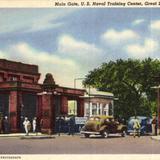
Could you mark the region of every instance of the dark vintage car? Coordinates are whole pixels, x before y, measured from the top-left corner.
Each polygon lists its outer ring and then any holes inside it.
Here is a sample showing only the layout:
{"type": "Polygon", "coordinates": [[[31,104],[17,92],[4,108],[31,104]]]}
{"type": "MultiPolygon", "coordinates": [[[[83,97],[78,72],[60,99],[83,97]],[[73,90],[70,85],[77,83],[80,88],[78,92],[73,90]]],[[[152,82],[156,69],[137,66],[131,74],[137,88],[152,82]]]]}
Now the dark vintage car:
{"type": "Polygon", "coordinates": [[[114,120],[115,119],[111,116],[93,116],[92,118],[91,116],[84,126],[81,131],[81,134],[85,134],[83,135],[87,138],[91,135],[101,135],[103,137],[108,137],[110,133],[111,134],[116,133],[122,134],[120,135],[124,137],[126,135],[127,127],[127,126],[120,123],[114,120]]]}

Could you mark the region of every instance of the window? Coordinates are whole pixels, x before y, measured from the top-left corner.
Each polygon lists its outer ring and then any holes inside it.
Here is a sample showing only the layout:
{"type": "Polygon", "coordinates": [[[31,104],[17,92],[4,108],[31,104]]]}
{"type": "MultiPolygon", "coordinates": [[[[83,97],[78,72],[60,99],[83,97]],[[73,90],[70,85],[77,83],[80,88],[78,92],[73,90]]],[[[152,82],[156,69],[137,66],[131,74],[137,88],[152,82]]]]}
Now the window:
{"type": "Polygon", "coordinates": [[[103,109],[103,114],[105,115],[109,115],[109,112],[108,114],[109,110],[109,105],[108,104],[104,104],[103,109]]]}
{"type": "Polygon", "coordinates": [[[90,108],[89,109],[89,104],[87,103],[83,104],[85,105],[85,109],[84,114],[85,116],[89,116],[90,108]]]}
{"type": "Polygon", "coordinates": [[[92,106],[92,115],[97,115],[97,105],[93,103],[92,106]]]}

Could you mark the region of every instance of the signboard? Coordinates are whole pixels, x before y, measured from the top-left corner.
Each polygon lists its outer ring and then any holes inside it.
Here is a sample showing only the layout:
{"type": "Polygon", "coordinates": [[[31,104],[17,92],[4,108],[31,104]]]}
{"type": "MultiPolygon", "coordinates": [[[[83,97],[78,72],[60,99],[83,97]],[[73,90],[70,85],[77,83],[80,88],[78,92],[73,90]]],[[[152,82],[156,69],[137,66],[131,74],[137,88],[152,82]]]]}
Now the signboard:
{"type": "Polygon", "coordinates": [[[85,124],[86,120],[87,122],[87,117],[75,117],[75,123],[78,124],[85,124]]]}

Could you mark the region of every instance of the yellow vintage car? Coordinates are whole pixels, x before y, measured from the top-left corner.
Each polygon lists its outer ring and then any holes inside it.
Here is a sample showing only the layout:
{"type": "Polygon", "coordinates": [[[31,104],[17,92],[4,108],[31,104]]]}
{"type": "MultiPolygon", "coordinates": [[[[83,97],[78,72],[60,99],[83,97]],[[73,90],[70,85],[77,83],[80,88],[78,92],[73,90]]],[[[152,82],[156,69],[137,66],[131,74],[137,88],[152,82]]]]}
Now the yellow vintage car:
{"type": "Polygon", "coordinates": [[[81,134],[85,134],[83,135],[87,138],[89,138],[90,135],[101,135],[103,137],[108,137],[110,133],[111,134],[116,133],[122,134],[120,135],[124,137],[126,135],[127,127],[127,126],[122,124],[115,120],[113,116],[93,116],[91,117],[90,117],[81,130],[81,134]]]}

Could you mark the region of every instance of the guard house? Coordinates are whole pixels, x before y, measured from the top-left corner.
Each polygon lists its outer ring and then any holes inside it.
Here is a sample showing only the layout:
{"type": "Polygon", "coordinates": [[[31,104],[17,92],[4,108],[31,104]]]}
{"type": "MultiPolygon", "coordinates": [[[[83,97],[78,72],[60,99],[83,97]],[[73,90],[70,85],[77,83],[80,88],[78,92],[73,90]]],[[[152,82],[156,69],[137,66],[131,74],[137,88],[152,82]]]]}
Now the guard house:
{"type": "Polygon", "coordinates": [[[36,65],[25,64],[20,62],[11,61],[3,59],[0,59],[0,114],[4,117],[5,116],[9,117],[11,132],[20,132],[22,127],[22,123],[24,119],[24,117],[28,117],[30,121],[35,117],[39,118],[38,119],[38,123],[43,120],[43,124],[41,127],[42,131],[47,132],[54,132],[55,124],[55,117],[59,115],[67,115],[68,109],[68,100],[76,100],[78,105],[77,106],[77,116],[84,116],[84,99],[80,97],[84,95],[85,90],[75,89],[70,88],[62,87],[56,84],[51,74],[47,74],[43,84],[39,84],[38,81],[40,77],[40,74],[38,70],[38,66],[36,65]]]}
{"type": "Polygon", "coordinates": [[[84,116],[88,117],[98,115],[104,115],[109,116],[107,115],[112,116],[114,114],[114,110],[113,103],[114,95],[112,93],[108,92],[97,91],[96,89],[92,88],[93,89],[89,89],[83,98],[84,98],[84,116]]]}

